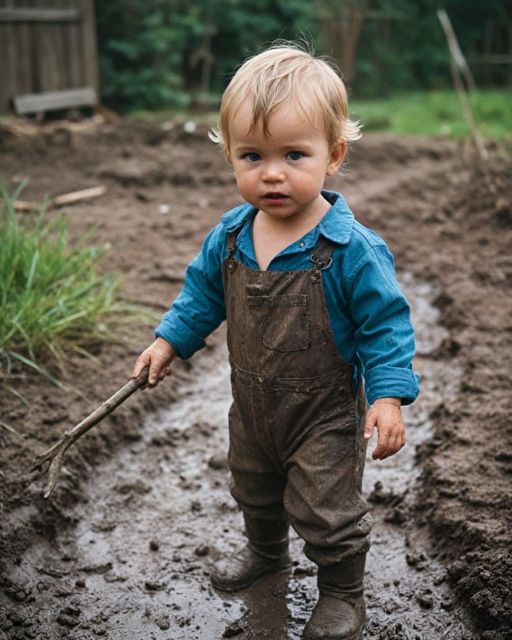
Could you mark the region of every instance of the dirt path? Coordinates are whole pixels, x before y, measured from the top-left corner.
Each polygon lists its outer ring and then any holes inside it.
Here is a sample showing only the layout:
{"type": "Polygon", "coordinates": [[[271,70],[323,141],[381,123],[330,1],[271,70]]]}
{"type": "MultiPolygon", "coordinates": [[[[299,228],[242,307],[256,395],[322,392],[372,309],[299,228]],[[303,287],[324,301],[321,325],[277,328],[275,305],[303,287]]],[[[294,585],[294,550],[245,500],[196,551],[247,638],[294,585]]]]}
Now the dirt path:
{"type": "MultiPolygon", "coordinates": [[[[28,551],[8,577],[12,583],[24,583],[26,591],[37,595],[36,604],[19,605],[16,613],[38,627],[38,638],[105,636],[117,640],[136,638],[207,640],[224,637],[283,639],[298,639],[316,599],[314,567],[302,554],[300,540],[294,535],[292,544],[294,565],[291,575],[276,577],[233,597],[218,594],[209,586],[208,573],[214,559],[242,544],[241,518],[227,491],[227,412],[231,399],[226,349],[220,347],[197,358],[191,371],[194,381],[181,385],[179,398],[168,410],[160,411],[145,423],[139,440],[96,469],[92,480],[84,488],[82,501],[69,512],[77,527],[52,541],[43,540],[28,551]]],[[[415,448],[433,436],[428,414],[437,403],[442,390],[454,391],[458,379],[447,378],[439,364],[425,356],[417,361],[424,380],[423,402],[406,410],[410,444],[400,455],[378,464],[368,456],[365,486],[377,522],[367,568],[368,638],[445,638],[463,640],[473,633],[446,582],[446,569],[433,557],[424,529],[416,527],[413,511],[418,470],[414,463],[415,448]]],[[[427,302],[433,296],[429,286],[406,277],[421,353],[433,352],[446,334],[435,322],[437,313],[427,302]]]]}
{"type": "MultiPolygon", "coordinates": [[[[304,560],[298,540],[293,540],[294,569],[290,576],[270,580],[238,596],[222,598],[210,588],[207,574],[214,557],[241,543],[240,520],[227,491],[225,416],[229,393],[223,347],[208,350],[180,367],[172,384],[138,396],[75,449],[54,499],[43,504],[38,486],[26,487],[29,461],[125,378],[135,355],[151,338],[151,327],[99,352],[101,375],[97,364],[74,359],[67,380],[79,379],[82,387],[57,396],[54,389],[24,371],[8,383],[30,399],[30,410],[10,393],[0,396],[1,419],[15,426],[24,438],[0,430],[2,469],[0,539],[0,638],[141,638],[212,639],[226,637],[283,639],[297,638],[316,597],[311,565],[304,560]]],[[[506,487],[510,428],[494,429],[503,422],[495,403],[486,441],[478,436],[483,407],[472,398],[497,398],[506,373],[507,311],[496,302],[504,297],[510,264],[506,247],[510,231],[506,200],[507,181],[494,169],[497,194],[485,203],[467,180],[471,170],[460,160],[461,150],[449,142],[369,136],[352,154],[351,171],[331,184],[345,192],[361,220],[381,233],[394,250],[402,280],[413,300],[419,334],[417,368],[424,374],[421,400],[408,410],[409,446],[385,464],[367,463],[366,486],[377,521],[367,573],[369,616],[367,637],[387,640],[420,639],[507,638],[508,568],[506,487]],[[478,362],[492,351],[495,369],[490,377],[478,362]],[[493,305],[492,332],[483,320],[485,305],[493,305]],[[482,456],[496,459],[495,469],[472,462],[482,456]],[[477,632],[465,617],[468,609],[480,626],[477,632]],[[478,339],[479,351],[469,348],[478,339]]],[[[0,177],[11,184],[28,174],[27,199],[81,187],[101,180],[109,186],[105,200],[77,206],[68,212],[75,238],[94,227],[93,236],[112,245],[104,266],[123,271],[126,295],[162,309],[179,286],[183,268],[196,251],[206,230],[239,199],[221,157],[204,140],[204,131],[196,137],[150,125],[127,123],[74,134],[14,138],[0,131],[0,177]],[[168,205],[169,214],[160,214],[162,204],[168,205]]],[[[222,345],[222,331],[210,342],[222,345]]]]}

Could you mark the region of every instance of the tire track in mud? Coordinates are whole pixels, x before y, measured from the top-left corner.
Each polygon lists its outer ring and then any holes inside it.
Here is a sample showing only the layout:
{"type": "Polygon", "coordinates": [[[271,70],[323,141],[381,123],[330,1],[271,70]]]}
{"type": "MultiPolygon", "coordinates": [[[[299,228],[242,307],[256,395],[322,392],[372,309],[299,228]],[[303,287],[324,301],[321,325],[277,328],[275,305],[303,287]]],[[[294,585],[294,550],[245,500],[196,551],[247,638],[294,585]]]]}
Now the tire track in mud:
{"type": "MultiPolygon", "coordinates": [[[[229,377],[225,348],[206,350],[194,359],[191,372],[193,381],[182,384],[177,402],[147,419],[140,438],[97,469],[85,488],[84,499],[70,512],[77,525],[51,542],[42,540],[29,549],[8,577],[31,595],[22,603],[0,607],[0,638],[67,638],[81,640],[102,637],[136,640],[214,640],[221,638],[297,640],[316,600],[315,568],[302,553],[300,540],[292,534],[293,570],[288,574],[269,578],[252,588],[231,596],[217,594],[209,584],[208,575],[212,561],[243,543],[241,516],[228,493],[227,450],[227,411],[230,402],[229,377]]],[[[376,520],[366,574],[368,619],[365,637],[383,640],[464,640],[475,636],[446,583],[446,572],[428,543],[427,527],[416,519],[415,485],[421,468],[415,464],[415,448],[431,437],[430,411],[441,399],[456,393],[457,374],[430,356],[446,335],[436,323],[437,313],[430,303],[436,292],[406,273],[401,279],[411,302],[418,340],[417,368],[422,375],[422,397],[406,411],[408,445],[399,454],[381,463],[368,459],[364,484],[376,520]]]]}

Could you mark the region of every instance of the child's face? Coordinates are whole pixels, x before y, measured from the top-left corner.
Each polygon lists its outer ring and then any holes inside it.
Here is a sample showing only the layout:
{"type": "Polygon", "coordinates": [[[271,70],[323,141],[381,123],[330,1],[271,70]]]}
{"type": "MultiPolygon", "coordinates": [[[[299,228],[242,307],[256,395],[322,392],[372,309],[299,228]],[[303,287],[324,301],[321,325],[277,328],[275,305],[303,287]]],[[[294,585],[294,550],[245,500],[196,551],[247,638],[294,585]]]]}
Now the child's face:
{"type": "Polygon", "coordinates": [[[229,132],[230,145],[228,156],[234,170],[239,191],[245,200],[261,211],[274,218],[306,218],[325,211],[325,201],[320,193],[326,176],[334,174],[342,162],[345,151],[345,143],[330,146],[323,124],[319,122],[316,126],[306,114],[294,103],[280,105],[273,113],[269,122],[269,134],[265,135],[261,121],[251,131],[252,114],[250,102],[244,101],[232,119],[229,132]]]}

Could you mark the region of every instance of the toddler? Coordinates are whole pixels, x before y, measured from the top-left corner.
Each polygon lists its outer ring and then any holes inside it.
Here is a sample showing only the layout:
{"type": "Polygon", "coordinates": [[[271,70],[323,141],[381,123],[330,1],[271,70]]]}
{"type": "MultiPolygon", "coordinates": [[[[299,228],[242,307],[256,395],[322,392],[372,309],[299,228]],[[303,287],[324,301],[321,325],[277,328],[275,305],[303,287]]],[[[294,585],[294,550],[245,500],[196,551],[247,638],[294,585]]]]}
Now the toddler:
{"type": "Polygon", "coordinates": [[[243,513],[248,544],[215,567],[210,580],[217,589],[231,592],[248,587],[268,574],[289,569],[288,532],[290,524],[305,542],[304,552],[318,567],[319,599],[302,636],[306,640],[355,640],[362,637],[365,615],[362,580],[372,521],[361,489],[366,440],[379,430],[373,459],[383,459],[396,453],[406,443],[400,405],[412,402],[418,394],[418,378],[410,368],[415,346],[408,305],[396,281],[392,256],[381,238],[357,222],[341,194],[323,190],[324,179],[339,170],[350,142],[359,138],[359,125],[349,119],[346,91],[341,78],[330,64],[294,46],[279,45],[250,58],[237,71],[223,95],[219,128],[210,135],[223,149],[245,203],[224,214],[206,238],[200,252],[187,268],[184,286],[156,330],[156,340],[138,358],[132,376],[136,376],[148,364],[150,387],[169,374],[173,357],[188,358],[205,344],[204,339],[226,318],[233,400],[229,415],[231,492],[243,513]]]}

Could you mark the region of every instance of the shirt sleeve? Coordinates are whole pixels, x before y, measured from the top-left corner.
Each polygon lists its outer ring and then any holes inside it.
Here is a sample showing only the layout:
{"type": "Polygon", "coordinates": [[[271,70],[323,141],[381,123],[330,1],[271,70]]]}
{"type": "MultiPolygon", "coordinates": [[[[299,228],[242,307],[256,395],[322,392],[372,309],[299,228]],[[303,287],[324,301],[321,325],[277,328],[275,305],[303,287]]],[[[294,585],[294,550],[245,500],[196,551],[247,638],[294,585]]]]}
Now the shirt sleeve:
{"type": "Polygon", "coordinates": [[[393,256],[384,244],[369,248],[361,260],[356,264],[350,277],[349,304],[351,316],[356,326],[355,339],[355,349],[363,368],[367,398],[370,405],[379,398],[386,397],[400,398],[403,404],[409,404],[415,400],[419,392],[419,378],[412,370],[412,361],[415,351],[414,331],[411,323],[409,305],[396,279],[393,256]]]}
{"type": "Polygon", "coordinates": [[[179,356],[184,359],[188,358],[205,345],[205,339],[226,318],[222,274],[222,263],[226,245],[225,230],[220,224],[211,230],[205,239],[199,253],[187,267],[183,287],[155,330],[155,334],[172,344],[179,356]]]}

